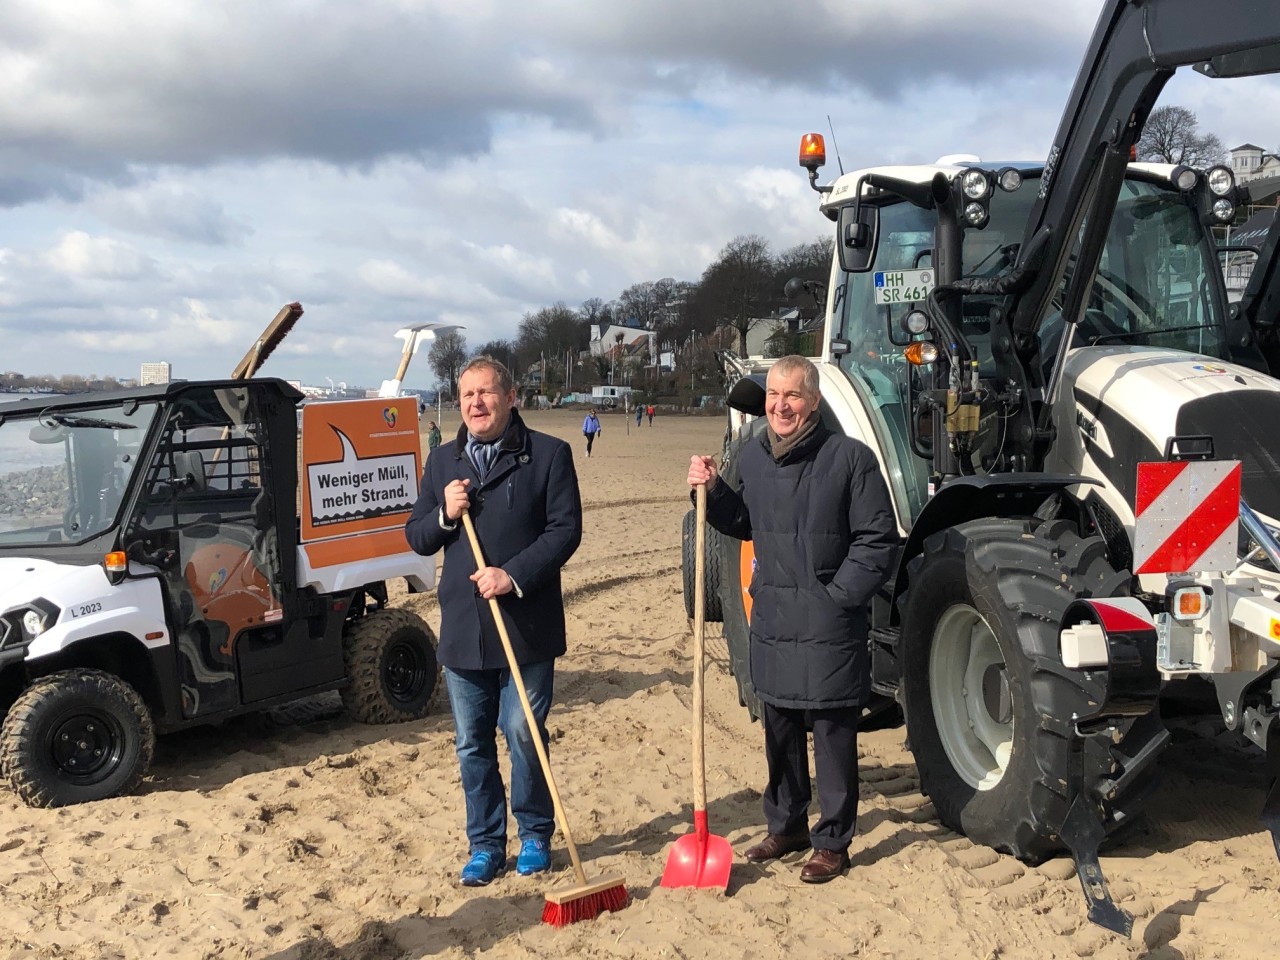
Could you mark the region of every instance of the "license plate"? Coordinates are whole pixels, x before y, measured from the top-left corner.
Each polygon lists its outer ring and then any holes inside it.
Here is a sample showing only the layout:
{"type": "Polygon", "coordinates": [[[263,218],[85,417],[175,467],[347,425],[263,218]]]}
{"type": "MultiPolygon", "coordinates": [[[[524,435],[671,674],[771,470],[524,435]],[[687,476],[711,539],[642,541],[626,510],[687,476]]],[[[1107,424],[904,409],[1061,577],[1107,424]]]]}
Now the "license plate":
{"type": "Polygon", "coordinates": [[[874,273],[875,304],[880,305],[889,305],[924,301],[934,286],[934,275],[931,269],[919,270],[881,271],[874,273]]]}

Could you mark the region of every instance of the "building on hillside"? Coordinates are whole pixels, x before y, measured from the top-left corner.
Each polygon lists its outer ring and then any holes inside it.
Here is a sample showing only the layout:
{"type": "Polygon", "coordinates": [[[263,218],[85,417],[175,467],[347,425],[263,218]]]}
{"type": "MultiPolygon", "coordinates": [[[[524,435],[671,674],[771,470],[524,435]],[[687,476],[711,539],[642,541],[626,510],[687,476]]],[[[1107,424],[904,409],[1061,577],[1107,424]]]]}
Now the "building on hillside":
{"type": "Polygon", "coordinates": [[[1280,156],[1251,143],[1245,143],[1230,150],[1230,166],[1238,182],[1248,186],[1253,205],[1274,205],[1280,196],[1280,156]]]}
{"type": "MultiPolygon", "coordinates": [[[[770,342],[785,335],[808,334],[821,327],[821,318],[805,318],[800,310],[793,308],[783,310],[773,316],[758,319],[747,333],[748,356],[780,356],[779,349],[785,350],[795,348],[794,342],[778,344],[770,342]]],[[[819,356],[822,344],[819,335],[809,344],[808,353],[819,356]]],[[[733,335],[734,351],[738,349],[738,337],[735,331],[733,335]]]]}
{"type": "Polygon", "coordinates": [[[591,329],[590,352],[593,357],[609,357],[621,347],[626,356],[632,356],[642,349],[647,358],[646,364],[658,363],[656,337],[655,331],[615,324],[592,324],[591,329]]]}
{"type": "Polygon", "coordinates": [[[144,362],[141,365],[139,382],[141,386],[160,384],[168,384],[171,380],[171,363],[162,361],[144,362]]]}

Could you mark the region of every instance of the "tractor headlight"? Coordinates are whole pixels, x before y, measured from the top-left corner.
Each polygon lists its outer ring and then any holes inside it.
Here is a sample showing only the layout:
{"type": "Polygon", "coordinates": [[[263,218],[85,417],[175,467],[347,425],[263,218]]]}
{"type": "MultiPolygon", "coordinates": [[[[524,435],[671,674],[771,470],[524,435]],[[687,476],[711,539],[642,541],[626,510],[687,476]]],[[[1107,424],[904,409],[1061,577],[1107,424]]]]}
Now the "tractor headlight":
{"type": "Polygon", "coordinates": [[[1220,198],[1214,201],[1211,209],[1213,217],[1220,222],[1225,223],[1229,222],[1234,218],[1236,210],[1235,205],[1229,200],[1225,198],[1220,198]]]}
{"type": "Polygon", "coordinates": [[[998,172],[997,182],[999,186],[1003,191],[1012,193],[1020,189],[1023,183],[1023,177],[1018,169],[1011,167],[1007,167],[998,172]]]}
{"type": "Polygon", "coordinates": [[[913,310],[908,313],[904,319],[904,324],[908,332],[916,335],[924,333],[928,330],[930,325],[928,315],[920,310],[913,310]]]}
{"type": "Polygon", "coordinates": [[[978,200],[987,196],[991,190],[991,182],[986,173],[976,169],[971,169],[962,174],[961,185],[964,195],[971,200],[978,200]]]}
{"type": "Polygon", "coordinates": [[[1206,174],[1206,182],[1210,191],[1217,197],[1224,197],[1231,192],[1234,186],[1234,177],[1232,173],[1227,167],[1219,165],[1211,168],[1206,174]]]}
{"type": "Polygon", "coordinates": [[[22,621],[23,628],[27,635],[33,638],[38,636],[45,631],[48,625],[46,615],[40,611],[36,610],[28,610],[23,614],[22,621]]]}
{"type": "Polygon", "coordinates": [[[987,222],[988,216],[988,211],[984,204],[977,202],[969,202],[964,209],[964,218],[967,224],[973,227],[981,227],[987,222]]]}
{"type": "Polygon", "coordinates": [[[1194,188],[1198,179],[1198,173],[1192,168],[1180,165],[1174,168],[1171,175],[1171,179],[1176,188],[1183,192],[1188,192],[1194,188]]]}

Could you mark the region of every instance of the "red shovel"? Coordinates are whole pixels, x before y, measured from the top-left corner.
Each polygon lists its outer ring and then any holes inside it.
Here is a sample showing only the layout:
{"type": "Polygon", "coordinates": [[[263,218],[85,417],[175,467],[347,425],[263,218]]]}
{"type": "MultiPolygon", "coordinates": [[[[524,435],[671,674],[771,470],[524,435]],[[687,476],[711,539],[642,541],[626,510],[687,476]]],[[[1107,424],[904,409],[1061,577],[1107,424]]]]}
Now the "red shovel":
{"type": "Polygon", "coordinates": [[[677,839],[670,852],[660,885],[666,888],[691,887],[727,889],[733,855],[729,842],[725,838],[708,833],[703,732],[704,613],[706,485],[696,486],[695,590],[694,605],[694,656],[692,690],[692,744],[694,803],[693,807],[694,833],[677,839]]]}

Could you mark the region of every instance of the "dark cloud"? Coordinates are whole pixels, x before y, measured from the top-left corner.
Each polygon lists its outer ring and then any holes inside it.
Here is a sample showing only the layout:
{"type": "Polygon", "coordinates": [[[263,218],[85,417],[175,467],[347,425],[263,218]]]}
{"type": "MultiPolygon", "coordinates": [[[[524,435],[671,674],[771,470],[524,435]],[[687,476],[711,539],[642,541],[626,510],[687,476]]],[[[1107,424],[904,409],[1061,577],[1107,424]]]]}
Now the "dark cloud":
{"type": "Polygon", "coordinates": [[[1044,13],[1023,9],[1003,23],[988,4],[961,2],[944,7],[918,0],[891,5],[803,0],[787,5],[768,0],[659,0],[641,5],[497,0],[482,4],[325,1],[285,5],[234,0],[204,5],[138,0],[105,6],[73,2],[51,5],[19,0],[5,4],[6,33],[0,39],[0,75],[8,78],[0,113],[0,203],[12,205],[45,196],[78,197],[86,179],[126,182],[141,166],[166,165],[200,167],[229,161],[289,157],[362,167],[398,155],[436,164],[486,153],[496,125],[511,117],[544,119],[553,125],[602,133],[626,104],[646,96],[694,97],[700,84],[720,79],[748,85],[789,84],[890,98],[940,75],[979,80],[1001,74],[1071,68],[1089,26],[1084,0],[1044,13]]]}

